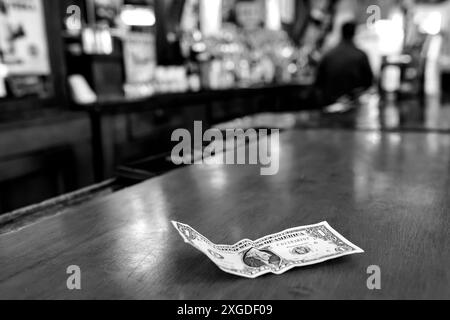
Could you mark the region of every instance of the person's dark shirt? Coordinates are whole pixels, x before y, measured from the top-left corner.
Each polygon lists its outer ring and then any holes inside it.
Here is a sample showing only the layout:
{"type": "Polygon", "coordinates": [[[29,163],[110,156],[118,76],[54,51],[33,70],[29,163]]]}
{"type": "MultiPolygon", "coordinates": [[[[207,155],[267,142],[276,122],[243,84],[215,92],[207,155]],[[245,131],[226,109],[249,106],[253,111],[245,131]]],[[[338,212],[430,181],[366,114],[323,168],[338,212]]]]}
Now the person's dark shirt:
{"type": "Polygon", "coordinates": [[[373,83],[373,73],[367,55],[355,46],[352,41],[346,41],[344,40],[336,47],[326,53],[319,65],[316,82],[316,86],[322,105],[332,104],[338,100],[342,96],[354,94],[356,91],[368,89],[373,83]]]}

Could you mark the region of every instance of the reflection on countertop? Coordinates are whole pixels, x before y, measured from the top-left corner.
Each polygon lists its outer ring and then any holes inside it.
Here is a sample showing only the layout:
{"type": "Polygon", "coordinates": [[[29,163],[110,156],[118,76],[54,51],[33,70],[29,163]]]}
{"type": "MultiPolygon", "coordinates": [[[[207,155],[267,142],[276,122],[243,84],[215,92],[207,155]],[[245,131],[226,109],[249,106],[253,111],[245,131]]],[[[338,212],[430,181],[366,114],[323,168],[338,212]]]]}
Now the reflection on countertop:
{"type": "Polygon", "coordinates": [[[322,110],[312,110],[302,107],[300,111],[291,111],[280,113],[259,113],[214,126],[220,129],[229,129],[266,128],[286,130],[291,129],[312,129],[316,128],[365,130],[386,131],[417,131],[450,133],[450,102],[442,102],[440,97],[434,96],[427,97],[422,103],[419,99],[406,99],[402,100],[388,99],[380,99],[379,94],[373,93],[361,97],[356,101],[339,102],[322,110]]]}
{"type": "Polygon", "coordinates": [[[346,104],[336,105],[329,109],[331,112],[323,111],[305,111],[299,112],[295,115],[296,121],[296,126],[302,128],[343,128],[363,130],[402,131],[417,131],[450,132],[450,102],[442,102],[439,97],[427,97],[423,103],[418,99],[407,99],[398,101],[393,99],[380,99],[377,94],[373,94],[362,97],[359,101],[346,104]]]}

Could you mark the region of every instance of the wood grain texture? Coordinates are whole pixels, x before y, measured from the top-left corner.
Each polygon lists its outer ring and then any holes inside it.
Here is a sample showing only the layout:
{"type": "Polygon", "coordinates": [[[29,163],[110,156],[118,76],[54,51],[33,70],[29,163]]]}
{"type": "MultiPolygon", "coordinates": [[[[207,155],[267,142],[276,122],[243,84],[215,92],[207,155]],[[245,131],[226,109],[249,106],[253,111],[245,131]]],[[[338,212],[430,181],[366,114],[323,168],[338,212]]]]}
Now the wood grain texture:
{"type": "Polygon", "coordinates": [[[85,205],[69,212],[43,221],[16,232],[0,236],[0,298],[5,299],[299,299],[345,299],[450,298],[450,214],[450,136],[434,134],[408,134],[319,130],[285,132],[280,136],[280,171],[277,176],[261,177],[257,166],[194,166],[182,169],[85,205]],[[254,239],[292,227],[326,221],[351,241],[365,250],[365,254],[347,257],[318,265],[292,270],[281,276],[269,275],[253,280],[236,277],[222,272],[202,254],[184,243],[170,224],[171,219],[189,224],[216,243],[234,243],[244,238],[254,239]],[[82,269],[82,291],[69,291],[66,287],[66,267],[77,264],[82,269]],[[382,273],[382,291],[371,291],[366,288],[367,268],[371,265],[380,265],[382,273]]]}

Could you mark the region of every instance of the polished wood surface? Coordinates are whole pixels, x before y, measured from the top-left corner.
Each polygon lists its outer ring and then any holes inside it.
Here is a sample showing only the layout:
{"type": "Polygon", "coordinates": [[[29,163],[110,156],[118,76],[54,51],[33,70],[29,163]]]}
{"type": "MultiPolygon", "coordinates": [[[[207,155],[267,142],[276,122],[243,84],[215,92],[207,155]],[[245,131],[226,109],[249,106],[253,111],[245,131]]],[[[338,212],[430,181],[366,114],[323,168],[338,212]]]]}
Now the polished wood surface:
{"type": "Polygon", "coordinates": [[[280,172],[277,176],[261,177],[257,166],[195,166],[184,168],[40,222],[19,231],[0,236],[0,298],[71,299],[103,298],[108,299],[335,299],[372,298],[450,298],[450,136],[436,134],[359,132],[322,130],[284,132],[280,139],[280,172]],[[269,275],[253,280],[241,278],[224,273],[198,251],[185,244],[170,224],[171,219],[189,224],[216,243],[234,243],[244,238],[254,239],[292,227],[326,221],[350,240],[365,250],[365,254],[346,257],[318,265],[294,269],[280,276],[269,275]],[[72,265],[80,266],[82,273],[82,291],[68,291],[66,268],[72,265]],[[381,291],[371,291],[366,287],[367,267],[377,264],[381,269],[381,291]]]}

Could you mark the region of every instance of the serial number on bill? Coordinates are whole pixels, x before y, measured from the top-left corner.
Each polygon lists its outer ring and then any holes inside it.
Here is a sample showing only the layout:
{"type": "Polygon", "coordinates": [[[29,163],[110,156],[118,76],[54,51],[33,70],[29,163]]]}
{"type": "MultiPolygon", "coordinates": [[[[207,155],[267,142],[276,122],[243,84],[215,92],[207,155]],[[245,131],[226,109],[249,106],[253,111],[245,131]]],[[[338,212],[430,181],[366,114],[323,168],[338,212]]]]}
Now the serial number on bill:
{"type": "Polygon", "coordinates": [[[190,306],[186,304],[183,306],[178,307],[177,314],[181,316],[181,315],[190,316],[203,316],[204,318],[208,318],[212,316],[222,316],[241,315],[243,316],[258,315],[262,316],[267,315],[272,315],[273,311],[272,305],[223,305],[219,308],[215,307],[197,306],[190,306]]]}

